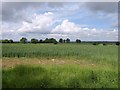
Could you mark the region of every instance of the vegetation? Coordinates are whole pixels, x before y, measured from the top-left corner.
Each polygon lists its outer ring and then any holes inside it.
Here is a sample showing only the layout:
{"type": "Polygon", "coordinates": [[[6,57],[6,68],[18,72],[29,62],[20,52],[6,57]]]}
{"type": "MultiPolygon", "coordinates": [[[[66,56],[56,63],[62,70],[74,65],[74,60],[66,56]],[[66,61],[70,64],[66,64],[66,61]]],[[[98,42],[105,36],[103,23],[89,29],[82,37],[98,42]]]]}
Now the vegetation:
{"type": "Polygon", "coordinates": [[[59,43],[63,43],[63,39],[61,37],[59,40],[59,43]]]}
{"type": "MultiPolygon", "coordinates": [[[[120,46],[114,45],[109,45],[105,46],[99,45],[95,46],[91,44],[77,44],[69,43],[59,44],[55,45],[51,43],[47,44],[41,43],[43,44],[24,44],[20,43],[18,44],[3,44],[2,46],[2,50],[3,64],[4,64],[6,57],[9,58],[10,63],[7,63],[12,65],[12,60],[17,59],[13,62],[17,64],[13,68],[9,68],[9,67],[5,68],[3,67],[2,75],[3,83],[3,88],[32,88],[59,88],[57,87],[66,88],[118,88],[118,47],[120,46]],[[15,62],[18,60],[21,61],[25,60],[27,63],[30,58],[30,62],[31,61],[30,65],[17,65],[19,64],[15,62]],[[36,58],[41,61],[41,59],[43,63],[41,65],[36,59],[36,58]],[[38,64],[34,64],[33,61],[36,63],[38,64]]],[[[51,41],[53,40],[54,42],[54,39],[50,39],[51,41]]]]}
{"type": "Polygon", "coordinates": [[[95,42],[94,41],[93,45],[97,45],[101,43],[95,42]]]}
{"type": "Polygon", "coordinates": [[[27,39],[24,37],[23,36],[20,40],[20,42],[25,44],[26,42],[27,44],[27,39]]]}
{"type": "Polygon", "coordinates": [[[1,43],[13,43],[13,40],[11,38],[10,40],[6,39],[4,40],[0,40],[1,43]]]}
{"type": "Polygon", "coordinates": [[[77,39],[76,38],[76,43],[81,43],[81,40],[77,39]]]}
{"type": "Polygon", "coordinates": [[[110,63],[116,65],[117,63],[117,61],[118,57],[117,59],[118,54],[117,49],[118,51],[118,46],[114,45],[109,45],[104,47],[100,45],[97,46],[97,47],[93,45],[84,45],[80,44],[82,45],[74,44],[62,44],[64,45],[60,44],[56,45],[52,44],[35,44],[37,45],[31,44],[3,44],[2,47],[2,56],[5,57],[16,57],[21,58],[19,57],[35,58],[33,57],[40,58],[61,58],[66,59],[64,58],[69,59],[76,59],[80,60],[83,59],[92,60],[93,62],[97,62],[97,63],[101,62],[105,62],[109,63],[110,61],[110,63]]]}
{"type": "Polygon", "coordinates": [[[70,39],[68,37],[65,41],[65,38],[64,41],[61,37],[59,40],[59,43],[70,43],[70,39]]]}
{"type": "Polygon", "coordinates": [[[23,45],[19,44],[3,44],[2,49],[3,49],[2,52],[3,57],[31,57],[29,58],[33,57],[44,58],[44,57],[48,58],[46,57],[53,58],[72,58],[81,59],[81,58],[85,59],[85,58],[94,60],[99,59],[99,60],[103,60],[107,61],[105,60],[112,61],[117,60],[117,55],[118,55],[117,51],[118,47],[116,46],[109,46],[105,47],[101,46],[95,47],[91,45],[85,46],[85,45],[69,44],[59,45],[55,46],[52,44],[36,44],[38,45],[31,44],[27,45],[21,44],[23,45]],[[112,59],[111,57],[112,55],[112,59]]]}
{"type": "Polygon", "coordinates": [[[116,45],[120,45],[120,42],[116,42],[116,45]]]}
{"type": "Polygon", "coordinates": [[[31,41],[27,41],[27,38],[23,37],[19,40],[21,41],[13,41],[11,38],[10,40],[6,39],[4,40],[0,40],[0,43],[25,43],[23,44],[28,43],[35,43],[33,44],[42,43],[52,43],[57,44],[59,42],[60,43],[82,43],[86,44],[87,43],[95,45],[103,44],[104,45],[110,45],[111,44],[120,45],[119,42],[120,44],[120,42],[116,41],[112,42],[114,41],[109,42],[111,41],[81,41],[80,39],[76,39],[76,41],[73,41],[71,42],[69,38],[65,39],[60,38],[59,41],[58,41],[54,38],[47,38],[44,40],[40,39],[40,40],[33,38],[32,37],[31,41]]]}
{"type": "Polygon", "coordinates": [[[23,88],[58,88],[118,88],[117,84],[118,82],[118,75],[117,71],[112,70],[114,69],[108,68],[104,68],[100,67],[94,68],[88,66],[84,67],[80,67],[82,66],[75,64],[77,65],[72,64],[70,65],[61,65],[63,66],[57,65],[48,65],[42,66],[34,65],[36,66],[30,65],[21,65],[17,66],[14,68],[7,69],[3,69],[3,88],[23,88]]]}
{"type": "Polygon", "coordinates": [[[47,38],[42,42],[47,43],[52,43],[57,44],[57,43],[56,39],[52,38],[47,39],[49,38],[47,38]]]}
{"type": "Polygon", "coordinates": [[[39,42],[42,43],[43,43],[43,40],[41,38],[39,42]]]}
{"type": "Polygon", "coordinates": [[[70,39],[68,37],[66,40],[66,43],[70,43],[70,39]]]}
{"type": "Polygon", "coordinates": [[[31,43],[36,43],[34,44],[38,43],[38,40],[34,38],[32,40],[31,38],[31,43]]]}
{"type": "Polygon", "coordinates": [[[105,43],[103,43],[103,45],[108,45],[105,43]]]}

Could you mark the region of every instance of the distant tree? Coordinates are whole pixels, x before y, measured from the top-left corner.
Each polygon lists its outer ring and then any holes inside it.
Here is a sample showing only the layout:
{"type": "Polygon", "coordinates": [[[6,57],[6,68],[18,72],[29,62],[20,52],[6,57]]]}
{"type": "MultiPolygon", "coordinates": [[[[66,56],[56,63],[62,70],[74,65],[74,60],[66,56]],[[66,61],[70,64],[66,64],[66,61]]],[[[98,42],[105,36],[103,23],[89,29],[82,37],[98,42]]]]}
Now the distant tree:
{"type": "Polygon", "coordinates": [[[99,43],[98,42],[94,42],[93,45],[98,45],[99,43]]]}
{"type": "Polygon", "coordinates": [[[27,44],[27,39],[24,37],[23,36],[20,40],[20,42],[25,44],[26,42],[27,44]]]}
{"type": "Polygon", "coordinates": [[[70,43],[70,39],[68,37],[66,40],[67,43],[70,43]]]}
{"type": "Polygon", "coordinates": [[[63,42],[65,43],[66,41],[64,38],[63,42]]]}
{"type": "Polygon", "coordinates": [[[49,44],[50,43],[54,43],[55,39],[53,38],[49,38],[51,39],[48,39],[49,44]]]}
{"type": "Polygon", "coordinates": [[[9,43],[13,43],[13,40],[11,39],[10,38],[9,43]]]}
{"type": "Polygon", "coordinates": [[[52,38],[47,39],[49,38],[47,38],[42,42],[47,43],[57,43],[56,39],[52,38]]]}
{"type": "Polygon", "coordinates": [[[103,43],[103,45],[107,45],[107,43],[103,43]]]}
{"type": "Polygon", "coordinates": [[[31,41],[31,43],[35,43],[34,44],[38,43],[38,39],[32,38],[31,41]]]}
{"type": "Polygon", "coordinates": [[[45,43],[49,43],[49,39],[47,38],[43,41],[45,43]]]}
{"type": "Polygon", "coordinates": [[[116,42],[116,45],[119,45],[120,43],[118,42],[116,42]]]}
{"type": "Polygon", "coordinates": [[[4,40],[0,40],[0,43],[14,43],[14,42],[11,38],[10,40],[6,39],[4,40]]]}
{"type": "Polygon", "coordinates": [[[41,38],[39,42],[42,43],[43,43],[43,40],[41,38]]]}
{"type": "Polygon", "coordinates": [[[9,40],[7,39],[3,40],[0,41],[3,43],[9,43],[9,40]]]}
{"type": "Polygon", "coordinates": [[[52,38],[51,39],[50,37],[49,42],[52,43],[56,44],[57,43],[56,39],[52,38]]]}
{"type": "Polygon", "coordinates": [[[57,44],[58,42],[56,40],[52,43],[57,44]]]}
{"type": "Polygon", "coordinates": [[[63,39],[61,37],[59,40],[59,43],[63,43],[63,39]]]}
{"type": "Polygon", "coordinates": [[[7,39],[5,39],[5,43],[9,43],[9,40],[7,39]]]}
{"type": "Polygon", "coordinates": [[[81,40],[77,39],[76,38],[76,43],[81,43],[81,40]]]}

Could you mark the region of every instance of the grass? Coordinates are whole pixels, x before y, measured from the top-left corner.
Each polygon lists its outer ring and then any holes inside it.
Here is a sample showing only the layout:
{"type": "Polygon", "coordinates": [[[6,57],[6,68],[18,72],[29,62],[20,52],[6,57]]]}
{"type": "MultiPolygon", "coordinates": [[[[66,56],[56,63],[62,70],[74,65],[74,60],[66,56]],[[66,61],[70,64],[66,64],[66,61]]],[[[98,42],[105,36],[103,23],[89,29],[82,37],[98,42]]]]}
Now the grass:
{"type": "Polygon", "coordinates": [[[100,45],[96,46],[92,45],[70,44],[60,44],[56,45],[52,44],[4,44],[2,45],[3,67],[2,74],[3,84],[3,88],[59,88],[57,87],[66,88],[118,88],[118,46],[114,45],[106,45],[104,46],[100,45]]]}
{"type": "Polygon", "coordinates": [[[59,87],[64,88],[117,88],[117,76],[118,74],[114,70],[98,68],[97,69],[95,68],[86,67],[86,68],[81,67],[78,65],[66,65],[58,66],[60,65],[48,66],[36,66],[20,65],[13,68],[7,69],[3,69],[3,88],[7,87],[8,88],[44,88],[55,88],[59,87]]]}

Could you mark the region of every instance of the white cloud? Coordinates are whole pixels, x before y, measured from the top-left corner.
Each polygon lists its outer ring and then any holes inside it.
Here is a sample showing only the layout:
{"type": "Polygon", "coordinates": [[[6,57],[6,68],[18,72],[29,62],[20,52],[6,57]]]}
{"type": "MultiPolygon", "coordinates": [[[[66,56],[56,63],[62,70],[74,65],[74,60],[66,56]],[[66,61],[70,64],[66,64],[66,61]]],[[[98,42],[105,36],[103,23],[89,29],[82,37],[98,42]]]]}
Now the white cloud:
{"type": "MultiPolygon", "coordinates": [[[[33,38],[48,38],[52,37],[57,39],[62,38],[66,39],[67,38],[71,38],[69,39],[74,40],[78,38],[82,40],[118,40],[118,30],[114,29],[115,30],[99,30],[96,28],[88,28],[88,26],[87,25],[83,25],[75,24],[75,23],[70,21],[67,19],[64,20],[60,18],[56,17],[56,13],[53,14],[52,12],[47,12],[43,14],[35,14],[28,16],[28,21],[22,21],[22,23],[21,28],[18,23],[19,29],[13,28],[11,28],[12,24],[10,27],[9,22],[7,26],[7,24],[3,24],[2,27],[2,34],[4,37],[9,39],[10,38],[20,39],[22,35],[23,36],[30,38],[28,39],[33,38]],[[61,23],[59,24],[59,26],[57,22],[61,23]],[[55,29],[54,27],[55,24],[55,29]]],[[[14,24],[13,26],[15,27],[14,24]]],[[[74,16],[73,18],[75,18],[74,16]]]]}
{"type": "Polygon", "coordinates": [[[18,38],[18,34],[19,35],[16,30],[15,30],[11,28],[10,27],[9,25],[4,23],[5,24],[2,24],[0,32],[1,33],[0,36],[1,39],[14,39],[15,41],[15,38],[18,38]]]}
{"type": "Polygon", "coordinates": [[[62,34],[60,33],[66,34],[70,34],[77,33],[79,30],[81,28],[72,22],[69,22],[67,19],[63,21],[61,25],[56,26],[55,29],[52,30],[52,33],[59,33],[62,34]]]}
{"type": "Polygon", "coordinates": [[[3,25],[2,23],[1,29],[3,30],[0,30],[0,33],[4,34],[5,33],[15,33],[14,30],[9,27],[9,25],[4,23],[3,25]]]}
{"type": "Polygon", "coordinates": [[[81,25],[78,25],[74,23],[69,21],[70,20],[64,20],[61,24],[55,27],[52,31],[53,34],[57,34],[60,35],[61,34],[66,35],[66,37],[72,38],[77,39],[75,38],[80,38],[84,40],[118,40],[118,30],[114,29],[115,30],[105,30],[101,29],[99,30],[95,28],[92,28],[92,29],[85,27],[87,28],[82,28],[81,25]]]}
{"type": "Polygon", "coordinates": [[[31,17],[31,21],[27,22],[25,21],[24,20],[22,25],[21,28],[18,29],[18,32],[23,33],[50,33],[51,25],[53,24],[53,20],[54,16],[52,12],[46,12],[48,13],[40,14],[35,14],[31,17]]]}

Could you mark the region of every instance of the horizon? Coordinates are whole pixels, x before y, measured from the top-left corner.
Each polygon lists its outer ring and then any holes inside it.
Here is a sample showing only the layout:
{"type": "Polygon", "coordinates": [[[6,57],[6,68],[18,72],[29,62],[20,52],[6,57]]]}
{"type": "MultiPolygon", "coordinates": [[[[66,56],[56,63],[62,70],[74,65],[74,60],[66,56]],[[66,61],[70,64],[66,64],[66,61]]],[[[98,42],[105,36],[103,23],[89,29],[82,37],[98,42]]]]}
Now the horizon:
{"type": "MultiPolygon", "coordinates": [[[[69,38],[71,43],[72,42],[76,42],[77,39],[80,40],[82,41],[80,42],[120,42],[117,40],[118,41],[113,40],[115,41],[111,40],[106,41],[108,40],[105,41],[104,39],[103,41],[101,40],[95,40],[89,41],[91,40],[86,41],[88,40],[83,40],[76,38],[75,40],[71,40],[69,37],[68,40],[69,38]]],[[[28,40],[26,37],[23,37],[27,39],[27,42],[31,42],[31,39],[37,39],[38,41],[41,40],[45,40],[47,38],[43,39],[32,38],[28,40]]],[[[22,36],[19,40],[7,39],[0,39],[0,41],[3,40],[13,40],[15,42],[19,42],[21,38],[23,38],[22,36]]],[[[64,38],[59,38],[59,39],[54,38],[55,39],[57,40],[55,41],[60,41],[58,40],[61,39],[66,40],[67,38],[66,38],[62,39],[64,38]]],[[[50,39],[49,37],[48,39],[50,39]]]]}

